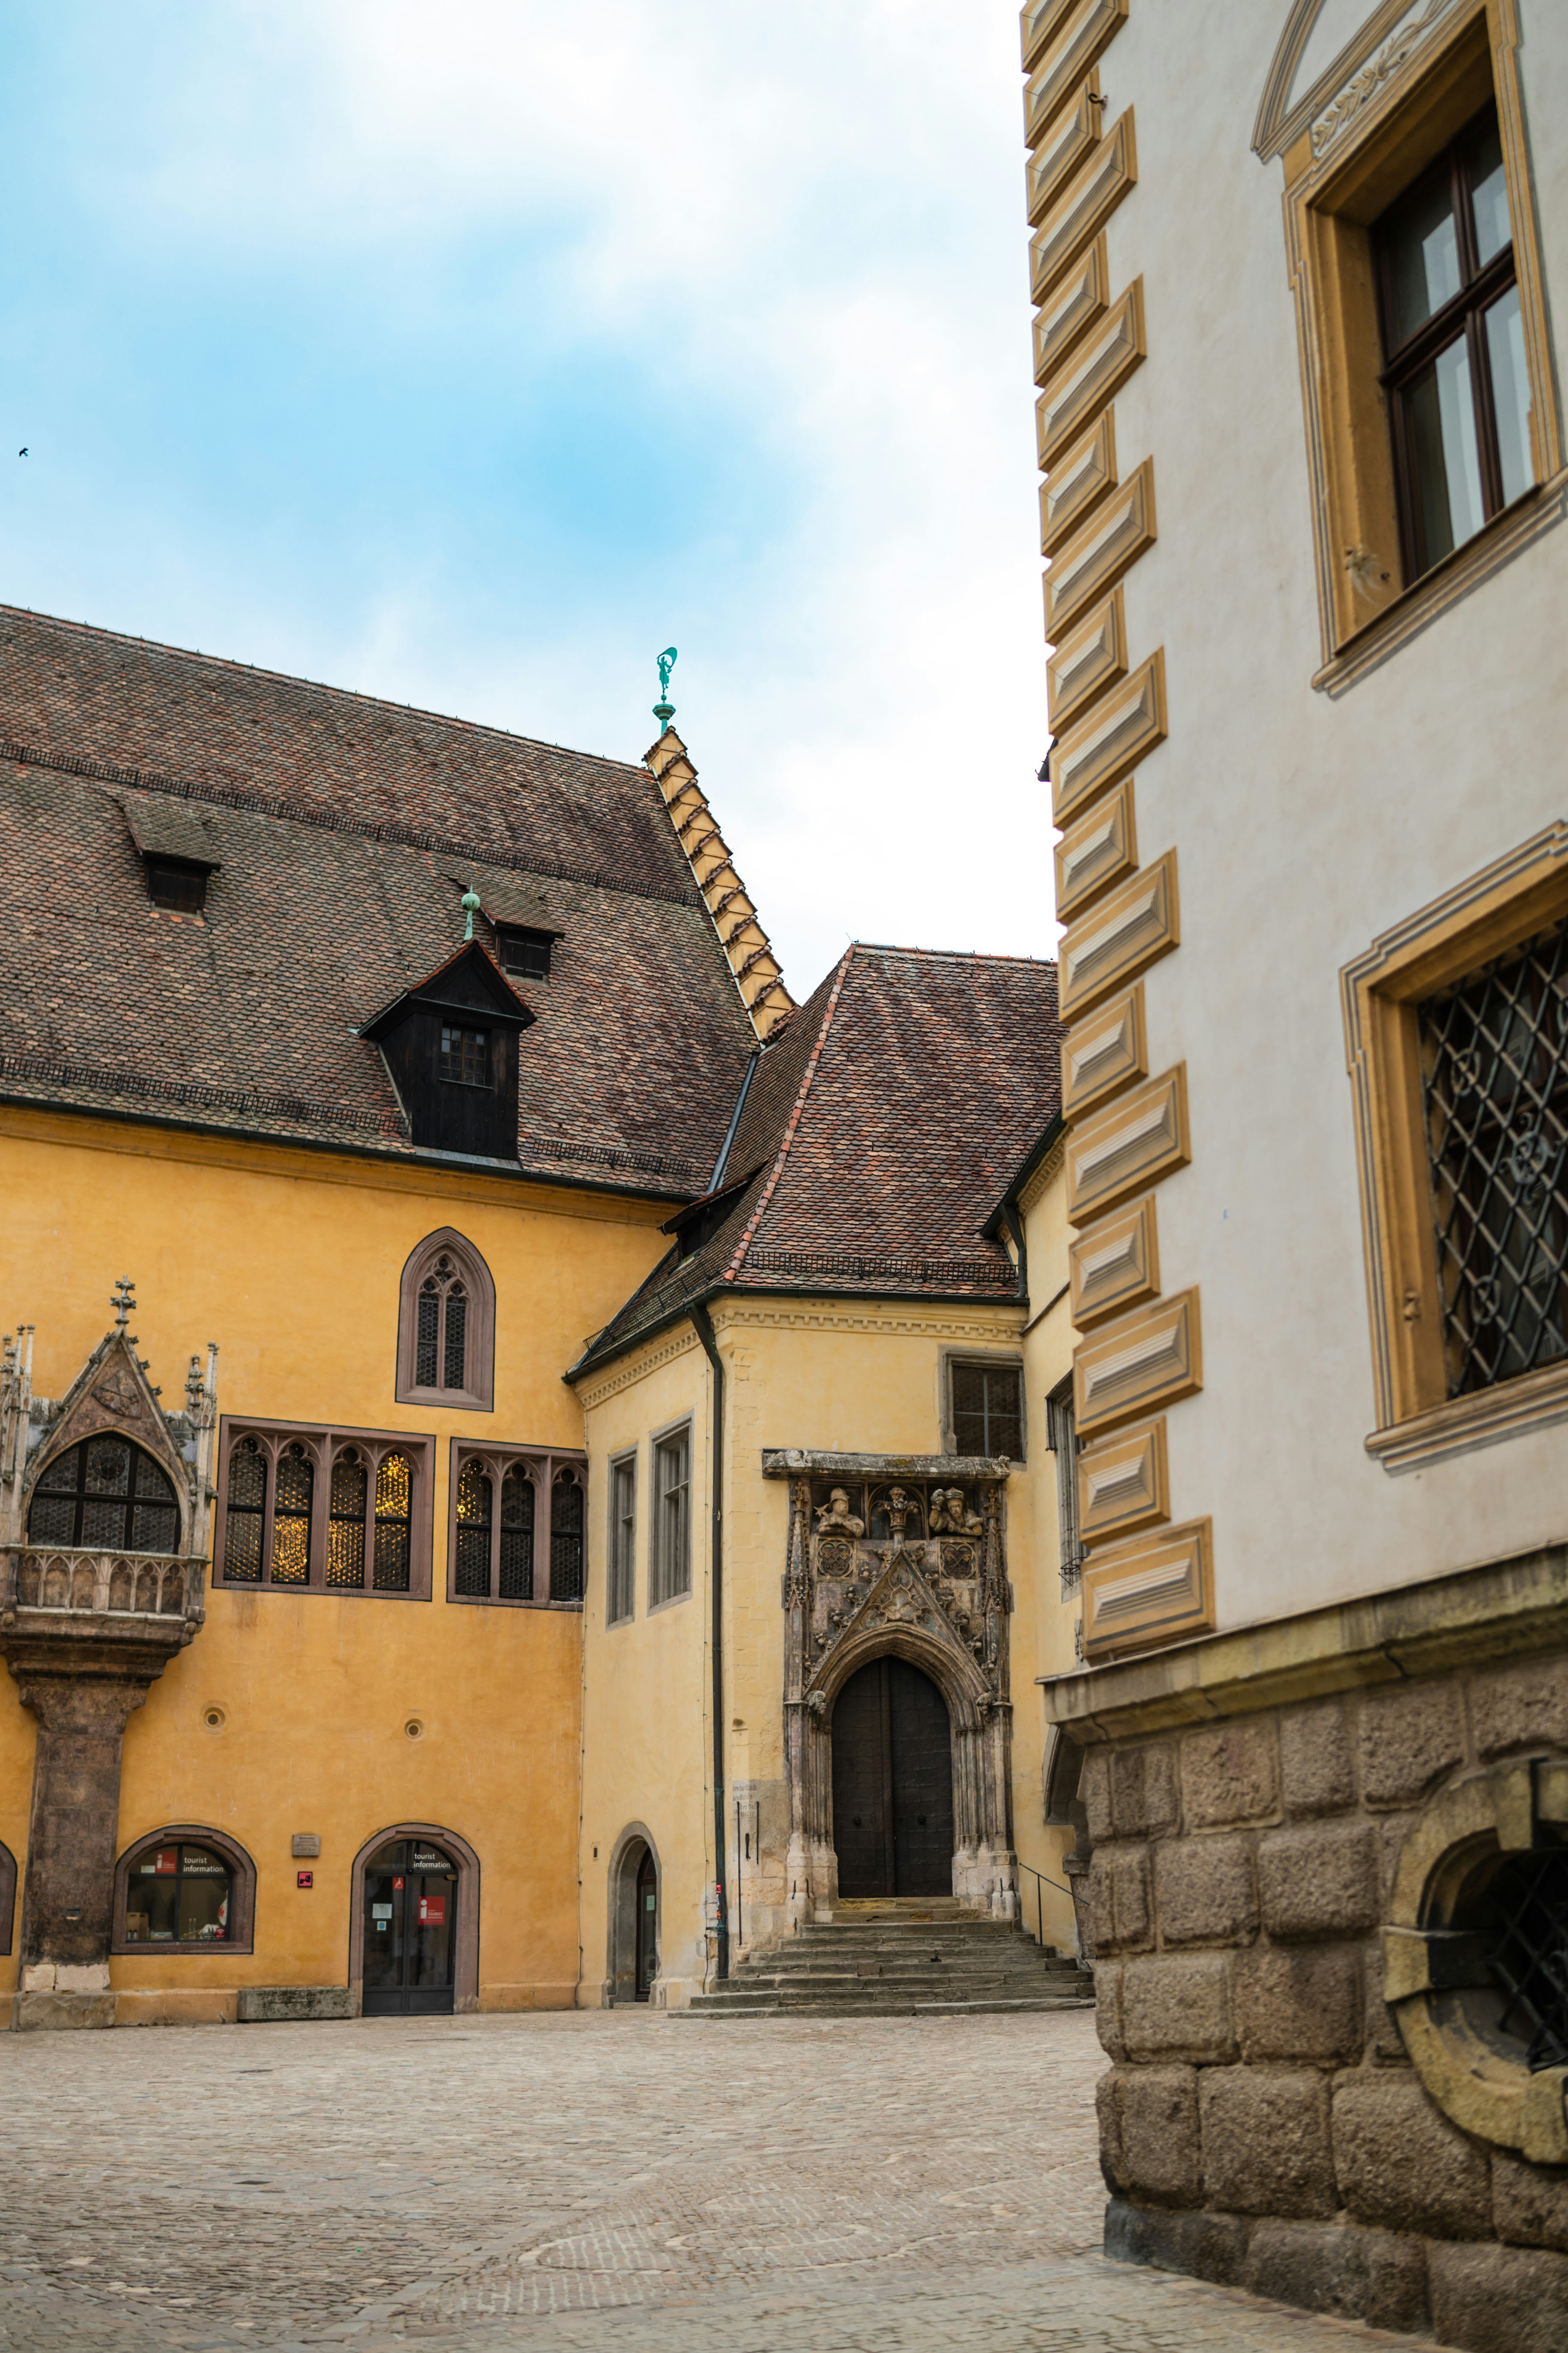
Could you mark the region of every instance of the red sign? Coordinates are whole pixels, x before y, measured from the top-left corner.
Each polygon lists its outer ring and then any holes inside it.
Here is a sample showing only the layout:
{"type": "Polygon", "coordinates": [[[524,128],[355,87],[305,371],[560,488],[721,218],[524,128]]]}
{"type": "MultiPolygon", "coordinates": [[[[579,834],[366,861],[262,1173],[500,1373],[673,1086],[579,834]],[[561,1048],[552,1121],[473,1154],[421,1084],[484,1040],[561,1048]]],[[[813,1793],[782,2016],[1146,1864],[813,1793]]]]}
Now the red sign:
{"type": "Polygon", "coordinates": [[[421,1925],[446,1926],[446,1897],[442,1895],[422,1895],[419,1900],[419,1920],[421,1925]]]}
{"type": "Polygon", "coordinates": [[[156,1875],[174,1875],[178,1866],[178,1849],[157,1851],[154,1867],[156,1875]]]}
{"type": "Polygon", "coordinates": [[[402,1875],[393,1877],[393,1884],[394,1890],[402,1890],[405,1885],[405,1881],[402,1875]]]}
{"type": "Polygon", "coordinates": [[[301,1871],[297,1873],[297,1886],[300,1889],[310,1889],[313,1887],[313,1873],[309,1871],[301,1871]]]}

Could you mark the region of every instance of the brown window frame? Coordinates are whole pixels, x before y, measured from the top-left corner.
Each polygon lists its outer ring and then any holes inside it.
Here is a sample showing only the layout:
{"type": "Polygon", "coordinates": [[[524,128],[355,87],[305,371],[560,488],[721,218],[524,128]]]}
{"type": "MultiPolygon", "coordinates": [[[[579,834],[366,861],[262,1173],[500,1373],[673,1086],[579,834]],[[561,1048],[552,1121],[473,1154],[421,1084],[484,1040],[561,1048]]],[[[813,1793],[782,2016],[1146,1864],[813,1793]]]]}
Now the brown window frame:
{"type": "Polygon", "coordinates": [[[1510,242],[1483,266],[1477,257],[1472,186],[1465,167],[1465,154],[1487,122],[1497,123],[1496,102],[1489,101],[1413,180],[1373,226],[1384,363],[1378,380],[1388,397],[1405,583],[1411,586],[1477,533],[1424,562],[1420,546],[1412,425],[1405,405],[1408,387],[1439,354],[1462,339],[1467,344],[1483,504],[1482,530],[1513,501],[1505,497],[1485,314],[1518,280],[1511,218],[1510,242]],[[1428,180],[1436,181],[1440,173],[1447,177],[1450,209],[1457,231],[1461,277],[1459,290],[1396,347],[1392,341],[1394,305],[1389,219],[1428,180]]]}
{"type": "Polygon", "coordinates": [[[963,1454],[957,1438],[953,1376],[958,1370],[978,1370],[987,1373],[1010,1372],[1017,1380],[1020,1454],[1013,1459],[1022,1463],[1027,1459],[1027,1400],[1024,1377],[1025,1368],[1022,1356],[1008,1350],[947,1349],[942,1352],[941,1369],[943,1445],[946,1451],[954,1455],[963,1454]]]}
{"type": "MultiPolygon", "coordinates": [[[[440,1229],[424,1237],[407,1257],[400,1275],[395,1398],[397,1403],[471,1412],[493,1412],[496,1318],[496,1287],[488,1264],[475,1244],[454,1229],[440,1229]],[[467,1297],[464,1381],[459,1388],[424,1384],[417,1379],[419,1302],[422,1287],[443,1256],[448,1257],[463,1277],[467,1297]]],[[[437,1332],[437,1367],[445,1369],[445,1320],[437,1332]]]]}
{"type": "Polygon", "coordinates": [[[220,1417],[217,1494],[215,1507],[213,1589],[239,1593],[310,1596],[395,1603],[431,1599],[435,1438],[430,1433],[301,1423],[226,1415],[220,1417]],[[307,1580],[303,1582],[272,1582],[269,1572],[278,1457],[294,1442],[303,1446],[312,1463],[313,1480],[307,1580]],[[368,1457],[363,1582],[361,1586],[331,1586],[326,1582],[332,1468],[341,1451],[352,1446],[368,1457]],[[229,1577],[226,1566],[227,1518],[230,1466],[236,1448],[247,1437],[255,1437],[269,1464],[261,1514],[261,1574],[258,1578],[229,1577]],[[409,1458],[413,1472],[409,1521],[409,1585],[405,1591],[374,1585],[376,1473],[384,1459],[396,1451],[409,1458]]]}
{"type": "Polygon", "coordinates": [[[556,1597],[552,1590],[552,1507],[558,1472],[574,1468],[584,1490],[583,1586],[586,1585],[586,1495],[588,1459],[584,1451],[564,1448],[544,1449],[521,1443],[499,1443],[454,1436],[449,1442],[447,1600],[456,1605],[489,1608],[582,1611],[584,1596],[556,1597]],[[500,1489],[509,1470],[524,1468],[534,1488],[532,1568],[533,1594],[528,1599],[503,1597],[499,1591],[501,1523],[500,1514],[500,1489]],[[484,1595],[459,1593],[457,1588],[459,1482],[467,1464],[479,1461],[491,1481],[489,1593],[484,1595]]]}
{"type": "Polygon", "coordinates": [[[207,1958],[253,1954],[257,1873],[252,1857],[234,1838],[205,1825],[185,1823],[167,1826],[138,1837],[121,1854],[115,1866],[110,1953],[142,1957],[171,1955],[207,1958]],[[129,1888],[134,1865],[148,1851],[166,1844],[203,1844],[221,1854],[230,1871],[230,1934],[221,1941],[128,1941],[126,1934],[129,1888]]]}
{"type": "Polygon", "coordinates": [[[155,906],[181,913],[204,914],[211,870],[198,861],[148,850],[143,854],[144,874],[149,900],[155,906]]]}

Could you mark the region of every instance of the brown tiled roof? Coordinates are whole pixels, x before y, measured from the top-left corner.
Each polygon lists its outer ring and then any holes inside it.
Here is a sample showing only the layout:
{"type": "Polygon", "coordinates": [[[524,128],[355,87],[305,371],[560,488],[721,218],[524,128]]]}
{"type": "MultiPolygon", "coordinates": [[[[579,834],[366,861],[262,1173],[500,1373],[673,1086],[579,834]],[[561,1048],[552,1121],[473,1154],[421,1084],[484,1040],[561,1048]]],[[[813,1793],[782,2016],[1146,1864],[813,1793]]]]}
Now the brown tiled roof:
{"type": "Polygon", "coordinates": [[[731,1171],[756,1170],[738,1198],[722,1205],[720,1229],[683,1261],[677,1246],[587,1352],[576,1373],[603,1362],[701,1301],[731,1290],[1006,1299],[1016,1293],[1016,1271],[1004,1245],[984,1231],[998,1202],[1059,1110],[1059,1046],[1056,965],[1029,960],[855,944],[761,1055],[727,1158],[731,1171]]]}
{"type": "Polygon", "coordinates": [[[649,772],[349,692],[0,607],[0,1096],[408,1154],[407,1133],[379,1053],[353,1034],[376,1010],[447,959],[462,940],[461,880],[482,868],[480,889],[558,934],[549,982],[518,984],[537,1020],[522,1042],[519,1154],[526,1170],[679,1198],[703,1191],[723,1137],[752,1034],[734,982],[649,772]],[[137,848],[160,829],[170,845],[187,835],[216,860],[204,920],[150,906],[137,848]]]}

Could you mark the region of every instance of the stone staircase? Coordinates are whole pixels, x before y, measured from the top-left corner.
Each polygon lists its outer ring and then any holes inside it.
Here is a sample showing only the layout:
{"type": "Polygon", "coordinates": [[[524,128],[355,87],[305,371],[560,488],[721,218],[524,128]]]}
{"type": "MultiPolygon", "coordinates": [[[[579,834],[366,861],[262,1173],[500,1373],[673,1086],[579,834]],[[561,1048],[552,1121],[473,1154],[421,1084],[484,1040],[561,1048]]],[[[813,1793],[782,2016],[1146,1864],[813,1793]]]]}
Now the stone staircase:
{"type": "Polygon", "coordinates": [[[950,1898],[841,1901],[831,1921],[806,1923],[799,1933],[741,1961],[727,1981],[667,2014],[671,2019],[771,2016],[936,2016],[1042,2010],[1086,2006],[1093,2001],[1092,1978],[1073,1960],[1042,1948],[1013,1926],[950,1898]]]}

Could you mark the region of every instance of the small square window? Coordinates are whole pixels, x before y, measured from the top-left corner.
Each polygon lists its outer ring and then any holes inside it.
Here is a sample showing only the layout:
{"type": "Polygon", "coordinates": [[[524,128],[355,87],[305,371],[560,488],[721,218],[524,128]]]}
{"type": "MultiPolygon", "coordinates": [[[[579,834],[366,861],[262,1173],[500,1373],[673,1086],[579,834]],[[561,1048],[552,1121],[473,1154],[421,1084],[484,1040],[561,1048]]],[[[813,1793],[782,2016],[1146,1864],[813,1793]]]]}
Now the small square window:
{"type": "Polygon", "coordinates": [[[489,1085],[489,1031],[442,1024],[439,1060],[439,1077],[448,1082],[482,1087],[489,1085]]]}
{"type": "Polygon", "coordinates": [[[552,936],[550,933],[514,926],[498,925],[496,936],[500,963],[507,972],[525,979],[544,980],[550,976],[552,936]]]}
{"type": "Polygon", "coordinates": [[[148,893],[153,903],[185,913],[204,911],[208,881],[208,869],[198,863],[174,858],[149,856],[144,860],[148,893]]]}

